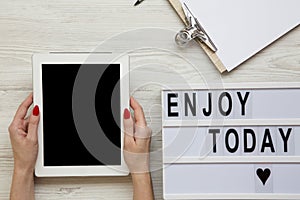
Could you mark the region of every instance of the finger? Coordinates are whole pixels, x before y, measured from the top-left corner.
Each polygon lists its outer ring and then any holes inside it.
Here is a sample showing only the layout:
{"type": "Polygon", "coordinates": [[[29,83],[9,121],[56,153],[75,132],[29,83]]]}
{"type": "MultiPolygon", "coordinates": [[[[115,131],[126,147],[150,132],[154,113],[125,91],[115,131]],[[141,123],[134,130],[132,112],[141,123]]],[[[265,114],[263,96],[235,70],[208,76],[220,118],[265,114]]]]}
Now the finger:
{"type": "Polygon", "coordinates": [[[32,103],[33,101],[33,94],[31,93],[20,105],[17,110],[15,115],[14,120],[16,119],[20,120],[18,119],[24,119],[27,113],[28,109],[32,103]]]}
{"type": "Polygon", "coordinates": [[[30,117],[28,117],[24,119],[23,124],[23,130],[27,131],[28,130],[29,118],[30,117]]]}
{"type": "Polygon", "coordinates": [[[125,147],[132,142],[134,142],[134,123],[129,110],[126,108],[124,111],[123,117],[124,117],[123,121],[124,125],[124,143],[125,147]]]}
{"type": "Polygon", "coordinates": [[[141,127],[137,126],[136,129],[135,134],[136,144],[141,147],[148,152],[149,152],[149,147],[151,140],[152,130],[148,127],[141,127]]]}
{"type": "Polygon", "coordinates": [[[135,124],[138,126],[142,127],[146,127],[147,125],[144,114],[143,110],[139,103],[132,97],[130,99],[130,106],[133,108],[134,112],[135,124]]]}
{"type": "Polygon", "coordinates": [[[152,134],[152,130],[148,127],[141,127],[137,126],[135,132],[135,138],[138,139],[146,139],[151,138],[152,134]]]}
{"type": "Polygon", "coordinates": [[[32,140],[37,141],[38,133],[38,126],[40,117],[39,112],[39,107],[36,105],[33,110],[32,113],[29,118],[28,131],[27,137],[32,140]]]}
{"type": "Polygon", "coordinates": [[[19,129],[17,131],[18,134],[24,137],[26,137],[27,136],[27,132],[23,131],[25,130],[19,129]]]}

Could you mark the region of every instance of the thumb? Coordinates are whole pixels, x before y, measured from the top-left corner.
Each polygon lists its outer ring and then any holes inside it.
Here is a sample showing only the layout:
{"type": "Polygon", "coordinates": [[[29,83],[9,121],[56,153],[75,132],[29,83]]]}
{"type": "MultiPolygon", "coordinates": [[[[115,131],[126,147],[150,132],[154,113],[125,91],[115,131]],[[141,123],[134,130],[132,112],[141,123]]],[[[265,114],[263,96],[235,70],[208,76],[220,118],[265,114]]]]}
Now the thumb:
{"type": "Polygon", "coordinates": [[[124,127],[124,144],[125,146],[131,142],[135,141],[134,140],[134,135],[133,137],[134,131],[134,123],[129,110],[126,107],[124,110],[124,121],[123,119],[124,127]]]}
{"type": "Polygon", "coordinates": [[[31,138],[32,140],[37,141],[37,137],[38,127],[40,117],[39,113],[39,109],[38,105],[35,105],[31,115],[30,116],[28,126],[28,132],[27,137],[31,138]]]}

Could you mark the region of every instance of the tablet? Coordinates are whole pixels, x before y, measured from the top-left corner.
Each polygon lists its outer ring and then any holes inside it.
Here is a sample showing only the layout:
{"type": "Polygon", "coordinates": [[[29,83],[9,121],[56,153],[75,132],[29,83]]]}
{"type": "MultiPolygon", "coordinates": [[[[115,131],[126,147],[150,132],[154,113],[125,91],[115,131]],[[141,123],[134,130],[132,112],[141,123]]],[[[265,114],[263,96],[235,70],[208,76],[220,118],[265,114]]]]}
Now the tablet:
{"type": "Polygon", "coordinates": [[[59,176],[109,176],[128,175],[128,170],[123,158],[123,122],[122,115],[124,109],[129,107],[129,61],[128,56],[117,57],[112,54],[39,54],[33,56],[33,80],[34,104],[39,105],[40,111],[40,121],[38,129],[38,136],[39,148],[37,161],[35,169],[35,174],[40,177],[59,176]]]}

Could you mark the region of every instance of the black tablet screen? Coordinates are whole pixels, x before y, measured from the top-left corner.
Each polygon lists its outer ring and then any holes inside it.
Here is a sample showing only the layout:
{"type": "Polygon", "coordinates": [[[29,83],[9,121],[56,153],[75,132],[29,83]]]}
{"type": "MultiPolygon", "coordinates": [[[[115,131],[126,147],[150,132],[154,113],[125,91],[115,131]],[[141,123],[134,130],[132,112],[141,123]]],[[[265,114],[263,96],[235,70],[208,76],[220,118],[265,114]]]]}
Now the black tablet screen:
{"type": "MultiPolygon", "coordinates": [[[[120,64],[111,64],[107,65],[103,64],[42,64],[43,106],[43,118],[44,166],[77,166],[100,165],[121,165],[121,150],[120,117],[120,64]],[[88,149],[79,136],[77,127],[75,125],[72,107],[74,84],[78,74],[83,66],[86,70],[97,71],[101,75],[97,83],[93,101],[98,123],[101,127],[108,140],[96,141],[100,145],[94,148],[103,147],[107,141],[113,143],[116,148],[120,149],[119,151],[111,151],[111,148],[101,152],[112,159],[104,163],[93,155],[88,149]],[[117,90],[117,94],[112,94],[117,90]],[[112,107],[112,101],[114,104],[112,107]]],[[[87,128],[86,133],[93,130],[87,128]]],[[[86,98],[83,94],[81,98],[86,98]]]]}

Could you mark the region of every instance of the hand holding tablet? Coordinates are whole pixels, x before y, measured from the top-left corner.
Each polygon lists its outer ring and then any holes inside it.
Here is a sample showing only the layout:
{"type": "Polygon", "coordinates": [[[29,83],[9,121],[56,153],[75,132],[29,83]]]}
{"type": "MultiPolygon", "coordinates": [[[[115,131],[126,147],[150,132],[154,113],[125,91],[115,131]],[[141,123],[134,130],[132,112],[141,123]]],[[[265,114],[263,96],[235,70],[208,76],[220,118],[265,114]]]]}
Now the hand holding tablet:
{"type": "Polygon", "coordinates": [[[153,190],[149,165],[150,156],[149,154],[150,150],[151,136],[152,131],[147,125],[142,107],[140,105],[132,96],[130,99],[130,105],[134,111],[134,119],[127,108],[124,111],[124,133],[125,131],[124,140],[124,153],[125,161],[131,173],[134,188],[134,192],[133,199],[153,200],[154,198],[153,190]]]}
{"type": "Polygon", "coordinates": [[[128,59],[124,58],[115,60],[111,63],[111,56],[95,57],[88,58],[87,55],[39,55],[34,57],[33,77],[34,87],[34,108],[30,116],[26,117],[28,111],[33,102],[33,94],[29,95],[20,106],[9,128],[15,161],[13,179],[11,189],[11,199],[34,199],[34,181],[33,174],[35,165],[35,174],[39,176],[77,176],[124,175],[128,174],[126,162],[132,174],[134,190],[134,199],[154,199],[151,177],[149,170],[149,154],[151,138],[151,131],[147,126],[142,108],[137,101],[131,98],[130,104],[134,111],[134,119],[128,110],[129,94],[128,59]],[[85,138],[94,137],[90,133],[95,131],[89,123],[95,119],[100,128],[96,135],[103,137],[86,144],[85,138]],[[113,158],[106,160],[98,159],[89,145],[101,146],[100,154],[113,158]],[[90,76],[83,82],[78,81],[78,76],[83,74],[90,76]],[[96,87],[91,80],[98,76],[96,87]],[[124,146],[125,162],[123,159],[123,139],[125,140],[124,146]],[[82,101],[77,99],[86,99],[91,101],[82,101]],[[123,125],[126,133],[124,138],[123,125]]]}
{"type": "MultiPolygon", "coordinates": [[[[11,190],[11,199],[34,199],[34,182],[33,173],[38,151],[38,127],[40,116],[39,107],[35,105],[29,117],[25,117],[29,108],[33,101],[31,93],[19,107],[13,121],[9,127],[12,145],[14,152],[14,172],[11,190]]],[[[124,149],[125,153],[125,162],[127,163],[132,175],[134,190],[134,199],[152,200],[154,197],[152,186],[151,176],[149,170],[149,154],[151,138],[151,129],[147,126],[142,108],[135,99],[131,98],[130,104],[134,111],[135,121],[133,119],[128,109],[125,109],[123,115],[124,115],[125,137],[124,149]]]]}
{"type": "Polygon", "coordinates": [[[37,156],[38,150],[38,144],[37,135],[39,119],[39,108],[37,105],[33,107],[32,113],[28,116],[26,116],[28,108],[32,105],[33,101],[33,97],[31,93],[21,104],[16,112],[15,116],[12,122],[9,127],[9,132],[14,154],[14,160],[15,168],[20,169],[22,168],[23,170],[30,171],[33,173],[37,156]]]}
{"type": "Polygon", "coordinates": [[[10,199],[34,199],[34,181],[33,174],[38,152],[38,125],[40,117],[39,112],[39,108],[36,104],[33,109],[31,113],[27,117],[27,112],[29,108],[33,102],[33,97],[31,93],[21,104],[16,112],[15,116],[8,129],[9,131],[14,157],[14,169],[12,182],[10,199]]]}
{"type": "Polygon", "coordinates": [[[129,169],[132,174],[141,173],[149,173],[149,156],[151,137],[151,129],[148,127],[145,119],[143,110],[139,103],[132,97],[130,99],[130,105],[134,111],[134,118],[132,118],[130,113],[128,109],[124,109],[124,129],[125,133],[124,138],[124,155],[126,163],[129,169]]]}

